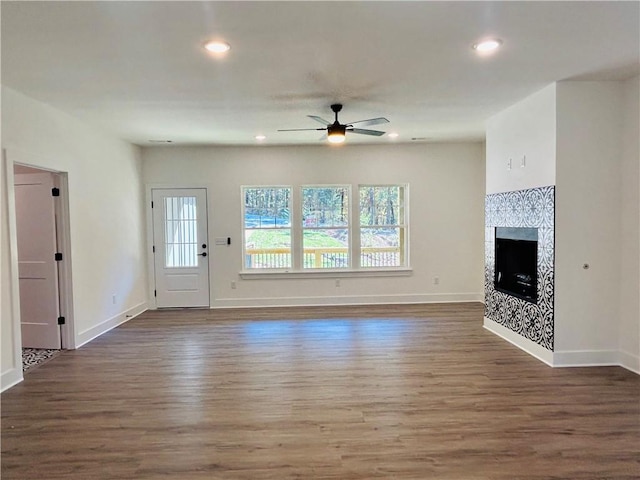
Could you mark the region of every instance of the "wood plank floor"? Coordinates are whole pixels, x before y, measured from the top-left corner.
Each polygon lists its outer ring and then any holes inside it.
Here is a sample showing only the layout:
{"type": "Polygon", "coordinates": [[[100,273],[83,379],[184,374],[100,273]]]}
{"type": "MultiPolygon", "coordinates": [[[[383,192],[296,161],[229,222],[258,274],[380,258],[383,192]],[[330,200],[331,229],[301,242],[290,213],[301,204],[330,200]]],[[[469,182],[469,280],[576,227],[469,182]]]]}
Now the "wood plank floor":
{"type": "Polygon", "coordinates": [[[640,377],[618,367],[552,369],[482,328],[482,305],[478,304],[147,312],[76,351],[67,351],[25,376],[25,381],[2,394],[2,479],[136,479],[279,479],[640,479],[640,377]]]}

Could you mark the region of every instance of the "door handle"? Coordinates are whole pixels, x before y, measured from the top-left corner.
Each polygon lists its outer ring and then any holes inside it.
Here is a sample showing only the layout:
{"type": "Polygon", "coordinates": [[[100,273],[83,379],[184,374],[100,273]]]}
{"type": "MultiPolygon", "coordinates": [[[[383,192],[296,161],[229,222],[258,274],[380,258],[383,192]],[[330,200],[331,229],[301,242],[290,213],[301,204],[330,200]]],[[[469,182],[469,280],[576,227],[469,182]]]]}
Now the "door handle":
{"type": "Polygon", "coordinates": [[[200,254],[198,254],[196,255],[201,256],[205,257],[208,255],[206,254],[208,253],[204,252],[200,254]]]}

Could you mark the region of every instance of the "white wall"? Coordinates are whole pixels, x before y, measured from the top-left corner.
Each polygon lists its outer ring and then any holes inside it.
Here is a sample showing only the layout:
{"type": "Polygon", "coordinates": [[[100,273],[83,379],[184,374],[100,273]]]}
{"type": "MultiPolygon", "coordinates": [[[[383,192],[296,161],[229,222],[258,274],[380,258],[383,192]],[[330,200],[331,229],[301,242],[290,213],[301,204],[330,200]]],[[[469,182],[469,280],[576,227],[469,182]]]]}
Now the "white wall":
{"type": "Polygon", "coordinates": [[[620,267],[620,315],[619,348],[623,361],[638,373],[640,370],[640,196],[640,75],[625,82],[623,94],[624,121],[623,132],[621,180],[621,204],[620,267]]]}
{"type": "Polygon", "coordinates": [[[486,123],[486,193],[488,194],[555,185],[556,141],[556,124],[555,120],[556,98],[556,85],[552,84],[488,119],[486,123]],[[511,159],[511,170],[507,165],[511,159]],[[524,168],[522,164],[523,156],[525,157],[524,168]]]}
{"type": "Polygon", "coordinates": [[[618,346],[618,334],[620,290],[621,189],[622,87],[621,82],[559,82],[557,86],[557,139],[556,246],[556,293],[555,352],[572,364],[571,356],[578,358],[583,352],[595,355],[616,351],[618,346]],[[590,269],[583,269],[583,264],[589,264],[590,269]]]}
{"type": "MultiPolygon", "coordinates": [[[[636,77],[625,82],[589,82],[567,81],[551,85],[491,118],[487,123],[487,194],[556,184],[555,316],[554,353],[549,362],[556,365],[619,364],[640,373],[640,300],[640,230],[639,89],[640,80],[636,77]],[[516,162],[512,170],[505,168],[508,157],[528,156],[525,169],[516,162]]],[[[534,347],[522,339],[508,336],[509,340],[535,354],[534,347]]]]}
{"type": "Polygon", "coordinates": [[[210,209],[209,217],[212,306],[284,305],[481,300],[483,283],[483,225],[484,169],[483,144],[433,144],[331,147],[325,144],[309,147],[196,147],[192,148],[162,147],[143,149],[144,180],[147,185],[204,186],[209,190],[210,209]],[[412,276],[372,278],[342,278],[340,287],[336,287],[334,278],[244,279],[237,277],[242,265],[241,232],[241,185],[328,184],[333,183],[408,183],[410,187],[410,251],[412,276]],[[212,238],[232,236],[232,246],[213,246],[212,238]],[[440,285],[433,285],[433,276],[440,276],[440,285]],[[237,289],[230,289],[231,281],[237,281],[237,289]]]}
{"type": "MultiPolygon", "coordinates": [[[[556,84],[551,84],[491,117],[486,122],[486,193],[491,194],[556,185],[556,84]]],[[[553,355],[549,350],[485,316],[484,324],[486,328],[508,340],[526,351],[549,364],[553,363],[553,355]]]]}
{"type": "MultiPolygon", "coordinates": [[[[144,214],[144,192],[141,180],[140,149],[117,139],[66,114],[3,86],[2,91],[2,144],[9,166],[13,163],[23,163],[68,174],[74,323],[75,327],[75,344],[80,345],[125,320],[125,314],[135,314],[146,308],[147,291],[144,214]],[[117,298],[116,303],[111,302],[114,294],[117,298]]],[[[17,353],[10,343],[10,331],[16,320],[2,302],[2,372],[3,384],[21,366],[16,364],[17,353]]],[[[9,212],[3,200],[2,217],[2,252],[3,262],[11,252],[7,232],[11,231],[9,212]]],[[[6,270],[3,264],[2,299],[10,295],[10,283],[5,282],[6,270]]],[[[11,188],[11,178],[3,178],[2,188],[11,188]]]]}

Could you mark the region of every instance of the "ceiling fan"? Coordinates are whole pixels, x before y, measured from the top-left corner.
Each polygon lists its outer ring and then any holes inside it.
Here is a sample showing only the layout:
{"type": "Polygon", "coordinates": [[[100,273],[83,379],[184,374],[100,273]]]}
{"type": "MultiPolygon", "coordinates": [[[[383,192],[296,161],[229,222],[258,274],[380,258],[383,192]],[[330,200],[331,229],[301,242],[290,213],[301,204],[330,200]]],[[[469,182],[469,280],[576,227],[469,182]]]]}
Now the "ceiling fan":
{"type": "Polygon", "coordinates": [[[389,120],[383,117],[380,117],[352,122],[345,124],[341,124],[338,119],[338,114],[342,109],[342,104],[332,104],[331,109],[335,114],[335,121],[332,123],[320,117],[312,115],[308,115],[308,117],[324,125],[323,128],[286,129],[277,130],[280,131],[305,131],[316,130],[321,131],[323,130],[327,132],[327,139],[332,143],[342,143],[345,139],[346,132],[350,132],[358,134],[377,136],[385,135],[383,131],[359,128],[355,128],[353,124],[358,124],[361,126],[367,126],[380,124],[389,122],[389,120]]]}

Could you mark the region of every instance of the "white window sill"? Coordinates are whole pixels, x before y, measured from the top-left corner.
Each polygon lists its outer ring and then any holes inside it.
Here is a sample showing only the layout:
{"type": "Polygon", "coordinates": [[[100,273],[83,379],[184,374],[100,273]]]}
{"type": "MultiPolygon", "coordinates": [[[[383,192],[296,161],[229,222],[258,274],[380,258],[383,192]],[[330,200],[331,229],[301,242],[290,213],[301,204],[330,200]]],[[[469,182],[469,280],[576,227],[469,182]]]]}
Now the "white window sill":
{"type": "Polygon", "coordinates": [[[285,279],[292,278],[352,278],[375,277],[388,277],[411,276],[414,271],[408,267],[390,267],[392,268],[364,269],[333,269],[311,270],[300,271],[286,270],[244,270],[239,272],[240,278],[247,280],[273,278],[285,279]]]}

